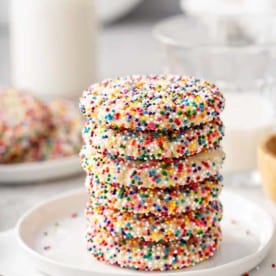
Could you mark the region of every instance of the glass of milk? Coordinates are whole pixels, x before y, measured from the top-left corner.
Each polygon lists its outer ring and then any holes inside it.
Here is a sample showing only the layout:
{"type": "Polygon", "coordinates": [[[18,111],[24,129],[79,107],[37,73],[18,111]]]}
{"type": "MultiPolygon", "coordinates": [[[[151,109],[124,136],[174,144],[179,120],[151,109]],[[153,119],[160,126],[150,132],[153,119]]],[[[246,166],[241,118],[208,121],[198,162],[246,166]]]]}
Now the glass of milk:
{"type": "Polygon", "coordinates": [[[189,75],[194,75],[215,82],[224,94],[226,99],[226,108],[222,115],[225,124],[226,134],[223,142],[223,146],[226,153],[226,159],[224,169],[225,183],[253,185],[258,184],[258,175],[256,171],[256,149],[261,138],[273,130],[273,124],[276,120],[275,112],[276,87],[275,83],[276,75],[276,17],[270,16],[245,16],[235,15],[216,16],[177,16],[162,21],[154,28],[154,33],[162,48],[164,71],[170,73],[189,75]]]}
{"type": "Polygon", "coordinates": [[[78,101],[83,89],[93,82],[97,80],[97,19],[93,0],[11,0],[10,24],[11,36],[11,58],[12,68],[11,73],[12,81],[12,85],[18,88],[32,92],[41,98],[48,100],[59,97],[71,99],[78,101]]]}

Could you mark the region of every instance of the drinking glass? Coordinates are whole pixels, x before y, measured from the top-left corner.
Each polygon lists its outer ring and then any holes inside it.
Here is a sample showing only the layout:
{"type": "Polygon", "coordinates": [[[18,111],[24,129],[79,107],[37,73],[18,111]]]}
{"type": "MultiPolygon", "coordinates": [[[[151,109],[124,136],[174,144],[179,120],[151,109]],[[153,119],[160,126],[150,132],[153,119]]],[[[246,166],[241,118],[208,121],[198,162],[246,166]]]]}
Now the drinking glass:
{"type": "Polygon", "coordinates": [[[257,146],[261,138],[273,130],[274,109],[275,105],[276,45],[276,18],[271,16],[231,16],[203,16],[199,17],[187,16],[177,16],[164,20],[157,24],[154,30],[154,34],[161,46],[165,73],[192,75],[215,82],[226,98],[226,108],[222,115],[225,125],[225,135],[223,145],[226,155],[226,159],[223,171],[226,183],[249,185],[255,185],[259,183],[259,177],[256,170],[257,166],[256,157],[257,146]]]}

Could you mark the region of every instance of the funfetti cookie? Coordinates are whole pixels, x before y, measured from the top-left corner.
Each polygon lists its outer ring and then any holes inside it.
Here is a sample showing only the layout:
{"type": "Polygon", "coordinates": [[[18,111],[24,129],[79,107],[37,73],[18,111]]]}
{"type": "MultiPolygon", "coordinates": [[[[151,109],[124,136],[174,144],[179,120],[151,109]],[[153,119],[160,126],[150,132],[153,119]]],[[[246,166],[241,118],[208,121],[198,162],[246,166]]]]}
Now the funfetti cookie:
{"type": "Polygon", "coordinates": [[[36,161],[43,160],[56,159],[70,156],[78,154],[81,148],[82,141],[81,132],[83,123],[82,121],[82,117],[76,105],[72,101],[59,99],[61,100],[55,100],[49,103],[49,107],[51,114],[52,118],[52,122],[53,128],[41,139],[35,144],[30,148],[25,156],[25,161],[36,161]]]}
{"type": "Polygon", "coordinates": [[[104,154],[111,156],[109,157],[131,160],[158,160],[178,158],[184,158],[201,152],[205,150],[218,148],[224,135],[224,129],[222,121],[218,119],[213,120],[213,121],[190,128],[186,128],[179,130],[164,132],[131,131],[127,129],[116,129],[116,130],[103,127],[90,122],[86,124],[83,130],[83,137],[87,145],[89,145],[98,152],[104,154]]]}
{"type": "Polygon", "coordinates": [[[142,188],[163,188],[183,186],[204,181],[207,178],[213,177],[218,174],[222,166],[225,156],[224,152],[221,149],[202,152],[198,154],[185,159],[154,160],[142,161],[134,161],[115,158],[114,160],[108,156],[96,152],[88,145],[84,145],[80,153],[81,164],[83,168],[89,176],[94,185],[102,183],[117,184],[119,183],[127,187],[134,186],[142,188]]]}
{"type": "Polygon", "coordinates": [[[125,239],[132,238],[148,242],[168,242],[178,240],[188,240],[193,236],[198,238],[203,236],[206,232],[215,227],[222,220],[222,204],[216,200],[212,201],[205,207],[184,213],[167,216],[159,215],[144,215],[115,211],[108,207],[99,206],[98,208],[93,207],[93,199],[90,199],[88,203],[85,211],[88,227],[100,229],[103,229],[115,237],[120,236],[125,239]]]}
{"type": "Polygon", "coordinates": [[[137,75],[105,80],[91,86],[84,92],[80,101],[80,108],[87,120],[91,120],[102,127],[111,128],[128,129],[141,131],[166,131],[179,129],[187,127],[191,127],[209,122],[219,117],[224,108],[224,98],[217,87],[212,83],[192,77],[185,77],[177,75],[137,75]]]}
{"type": "Polygon", "coordinates": [[[219,225],[209,232],[207,232],[200,238],[193,237],[188,240],[178,240],[167,243],[156,243],[142,242],[135,239],[123,239],[111,235],[103,229],[88,231],[86,236],[88,249],[92,255],[92,256],[101,261],[121,267],[147,271],[165,271],[190,267],[194,266],[199,263],[208,259],[213,256],[220,245],[221,241],[221,231],[219,225]]]}
{"type": "Polygon", "coordinates": [[[213,200],[217,200],[223,186],[221,176],[217,176],[213,179],[207,179],[202,182],[187,186],[181,186],[177,187],[160,189],[160,188],[151,189],[145,188],[140,188],[136,186],[126,187],[119,183],[110,185],[109,183],[102,183],[98,185],[93,183],[88,176],[86,185],[92,200],[92,206],[97,207],[101,206],[108,207],[114,210],[118,210],[122,212],[127,212],[135,214],[151,214],[168,216],[168,215],[184,213],[191,210],[196,210],[200,208],[205,207],[213,200]]]}
{"type": "Polygon", "coordinates": [[[10,163],[22,161],[27,150],[35,143],[50,131],[51,127],[51,114],[49,109],[46,104],[43,103],[35,97],[30,94],[11,89],[0,91],[0,163],[10,163]]]}

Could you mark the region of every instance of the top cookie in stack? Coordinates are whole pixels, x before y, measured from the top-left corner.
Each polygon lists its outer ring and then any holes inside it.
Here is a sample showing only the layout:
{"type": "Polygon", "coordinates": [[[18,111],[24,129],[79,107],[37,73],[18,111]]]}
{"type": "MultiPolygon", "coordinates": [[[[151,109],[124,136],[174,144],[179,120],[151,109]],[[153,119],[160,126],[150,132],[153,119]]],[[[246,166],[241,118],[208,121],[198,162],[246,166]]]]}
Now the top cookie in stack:
{"type": "Polygon", "coordinates": [[[115,157],[125,158],[131,160],[163,159],[168,158],[179,158],[196,154],[206,149],[216,148],[223,136],[223,125],[219,116],[224,107],[224,98],[216,86],[200,79],[171,75],[161,75],[157,76],[133,76],[107,80],[91,86],[84,94],[81,100],[80,105],[82,111],[88,121],[84,133],[85,142],[93,145],[99,152],[106,152],[115,157]]]}
{"type": "Polygon", "coordinates": [[[190,127],[212,121],[213,119],[217,119],[224,108],[224,98],[215,85],[205,81],[191,77],[186,77],[171,75],[159,75],[157,76],[137,76],[121,77],[113,80],[109,79],[91,86],[84,94],[80,102],[81,108],[85,116],[106,127],[114,128],[138,130],[162,131],[177,130],[181,128],[190,127]]]}
{"type": "Polygon", "coordinates": [[[90,196],[86,212],[88,224],[87,237],[88,247],[94,257],[112,264],[143,270],[169,270],[191,266],[211,257],[219,246],[221,234],[219,225],[222,215],[222,209],[218,197],[222,188],[221,177],[219,173],[225,155],[219,146],[224,133],[223,125],[219,117],[224,107],[224,98],[216,86],[205,81],[190,77],[171,75],[159,75],[157,76],[130,76],[107,80],[93,85],[83,93],[80,103],[80,107],[86,119],[83,135],[85,143],[80,155],[83,167],[87,173],[86,186],[90,196]]]}

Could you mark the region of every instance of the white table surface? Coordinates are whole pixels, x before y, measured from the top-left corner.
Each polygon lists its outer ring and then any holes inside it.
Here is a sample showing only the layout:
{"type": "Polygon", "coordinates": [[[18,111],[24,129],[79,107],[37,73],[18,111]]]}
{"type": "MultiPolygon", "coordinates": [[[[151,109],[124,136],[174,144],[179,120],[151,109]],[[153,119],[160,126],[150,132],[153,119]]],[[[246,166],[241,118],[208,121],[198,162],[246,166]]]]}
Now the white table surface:
{"type": "MultiPolygon", "coordinates": [[[[99,70],[101,78],[137,73],[158,73],[162,72],[161,57],[157,44],[152,37],[152,27],[155,22],[137,23],[134,22],[129,24],[119,23],[104,30],[99,39],[99,70]]],[[[13,228],[16,224],[19,217],[28,209],[41,201],[58,194],[82,186],[84,181],[84,175],[78,177],[56,181],[49,183],[43,183],[28,185],[0,185],[0,232],[13,228]]],[[[10,80],[9,52],[8,33],[4,30],[0,30],[0,83],[9,84],[10,80]]],[[[228,189],[233,190],[259,204],[268,210],[276,218],[276,206],[268,201],[260,188],[243,188],[225,187],[228,189]]],[[[276,275],[276,268],[272,268],[272,264],[276,262],[276,238],[275,244],[272,252],[261,265],[249,275],[265,276],[276,275]]]]}

